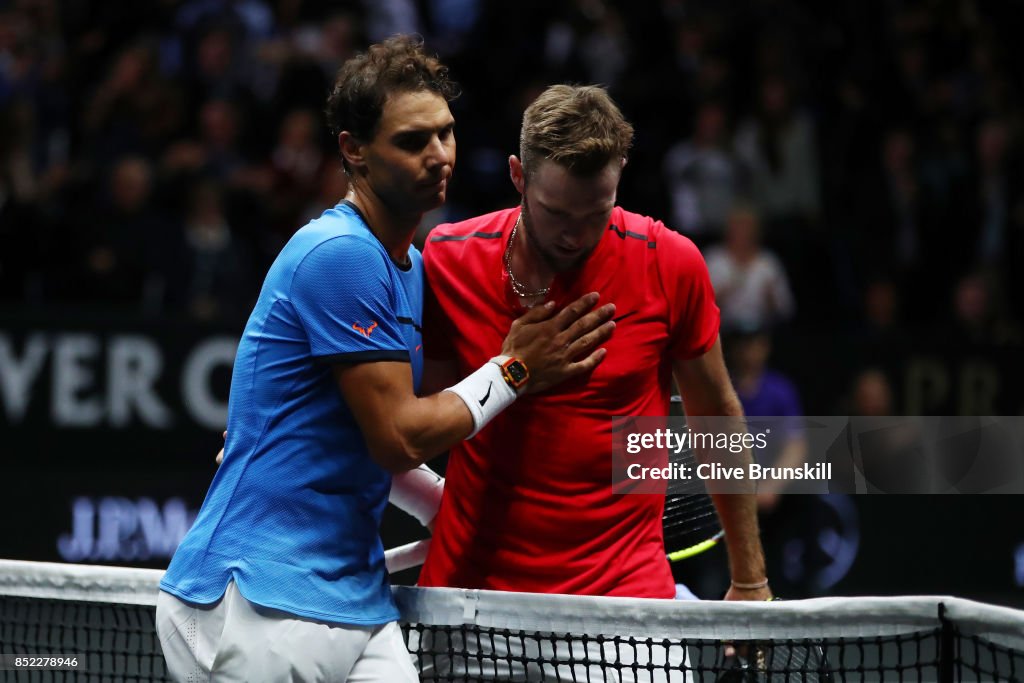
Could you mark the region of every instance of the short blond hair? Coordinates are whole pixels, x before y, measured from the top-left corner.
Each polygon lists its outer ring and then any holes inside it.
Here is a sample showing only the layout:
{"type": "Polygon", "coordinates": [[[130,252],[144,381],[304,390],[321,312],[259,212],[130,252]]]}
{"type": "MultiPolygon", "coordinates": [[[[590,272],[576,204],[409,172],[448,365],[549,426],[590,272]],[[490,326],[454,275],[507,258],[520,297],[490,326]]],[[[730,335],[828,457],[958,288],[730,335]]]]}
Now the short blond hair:
{"type": "Polygon", "coordinates": [[[598,86],[553,85],[547,88],[524,112],[520,138],[520,155],[527,178],[542,159],[553,161],[577,175],[586,176],[596,173],[613,161],[625,158],[632,143],[633,129],[606,91],[598,86]]]}

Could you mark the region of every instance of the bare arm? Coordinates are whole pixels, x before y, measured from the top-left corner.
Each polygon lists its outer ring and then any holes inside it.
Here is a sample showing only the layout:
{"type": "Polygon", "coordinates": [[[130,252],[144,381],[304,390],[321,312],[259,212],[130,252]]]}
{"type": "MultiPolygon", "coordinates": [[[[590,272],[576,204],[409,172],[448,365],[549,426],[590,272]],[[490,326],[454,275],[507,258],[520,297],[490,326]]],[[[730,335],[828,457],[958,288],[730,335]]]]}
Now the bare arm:
{"type": "Polygon", "coordinates": [[[470,434],[474,427],[472,414],[459,396],[450,392],[441,392],[418,399],[413,392],[411,371],[408,363],[385,361],[335,367],[334,374],[347,404],[359,424],[371,456],[382,466],[392,472],[406,471],[439,454],[470,434]]]}
{"type": "MultiPolygon", "coordinates": [[[[334,367],[334,375],[344,398],[359,425],[371,455],[380,465],[393,472],[408,470],[439,454],[470,435],[474,429],[473,416],[463,399],[454,393],[445,391],[420,398],[413,392],[412,375],[408,363],[380,361],[334,367]]],[[[553,310],[547,307],[534,308],[514,322],[501,350],[502,354],[522,359],[531,373],[526,392],[540,391],[571,377],[591,371],[604,359],[605,350],[597,347],[608,339],[614,329],[614,306],[609,304],[588,313],[599,297],[589,293],[553,316],[553,310]]],[[[481,392],[481,405],[487,397],[481,392]]]]}
{"type": "MultiPolygon", "coordinates": [[[[694,359],[675,361],[673,365],[674,374],[683,398],[686,415],[692,420],[701,416],[730,416],[740,418],[744,415],[742,407],[730,381],[723,358],[720,341],[716,341],[713,347],[704,355],[694,359]]],[[[751,493],[715,493],[711,494],[724,530],[729,559],[731,582],[741,584],[756,584],[764,581],[766,576],[765,560],[759,534],[755,495],[751,493]]],[[[726,600],[760,600],[771,599],[770,588],[742,589],[732,585],[726,595],[726,600]]],[[[750,451],[744,454],[745,462],[750,462],[750,451]]]]}

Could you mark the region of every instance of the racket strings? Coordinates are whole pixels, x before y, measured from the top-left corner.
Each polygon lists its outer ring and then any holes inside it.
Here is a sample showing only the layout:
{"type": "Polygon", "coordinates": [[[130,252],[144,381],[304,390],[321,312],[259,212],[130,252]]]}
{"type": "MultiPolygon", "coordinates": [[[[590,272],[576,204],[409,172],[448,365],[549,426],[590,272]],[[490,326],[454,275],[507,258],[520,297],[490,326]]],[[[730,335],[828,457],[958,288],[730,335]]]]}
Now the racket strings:
{"type": "Polygon", "coordinates": [[[716,510],[709,495],[703,493],[684,496],[666,498],[663,519],[663,530],[666,548],[670,552],[679,551],[713,538],[721,529],[716,510]]]}

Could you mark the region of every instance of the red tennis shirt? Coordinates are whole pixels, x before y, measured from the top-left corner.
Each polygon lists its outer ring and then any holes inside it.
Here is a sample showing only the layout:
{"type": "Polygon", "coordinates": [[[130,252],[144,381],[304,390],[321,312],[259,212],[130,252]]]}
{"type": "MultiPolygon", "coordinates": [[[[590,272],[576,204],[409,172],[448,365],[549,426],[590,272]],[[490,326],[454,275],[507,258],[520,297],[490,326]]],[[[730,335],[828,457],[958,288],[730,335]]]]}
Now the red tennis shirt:
{"type": "MultiPolygon", "coordinates": [[[[604,361],[590,376],[573,379],[540,394],[522,396],[473,438],[451,449],[444,497],[435,524],[432,546],[420,576],[420,585],[554,593],[670,598],[676,593],[663,542],[661,495],[612,494],[612,416],[668,415],[673,360],[697,357],[709,351],[718,337],[719,315],[705,262],[692,242],[653,219],[614,208],[608,229],[592,255],[580,268],[556,276],[549,296],[561,306],[588,292],[601,292],[601,303],[615,302],[617,326],[604,361]]],[[[525,312],[511,288],[503,264],[503,256],[519,207],[434,228],[423,251],[426,278],[433,295],[425,306],[424,351],[428,357],[456,360],[461,377],[470,374],[498,352],[512,321],[525,312]]]]}

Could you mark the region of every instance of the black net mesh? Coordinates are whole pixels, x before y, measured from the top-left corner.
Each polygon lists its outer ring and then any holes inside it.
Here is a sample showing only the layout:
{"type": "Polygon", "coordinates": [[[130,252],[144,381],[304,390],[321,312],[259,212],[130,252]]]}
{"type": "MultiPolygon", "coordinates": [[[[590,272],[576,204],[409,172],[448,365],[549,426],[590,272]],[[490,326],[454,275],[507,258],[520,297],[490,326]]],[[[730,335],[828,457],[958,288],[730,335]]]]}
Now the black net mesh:
{"type": "MultiPolygon", "coordinates": [[[[593,681],[608,682],[671,681],[740,683],[798,681],[897,681],[901,682],[1024,681],[1024,652],[980,635],[975,622],[968,633],[953,619],[944,618],[939,604],[933,626],[893,635],[886,625],[900,619],[899,613],[870,615],[885,635],[869,635],[862,619],[851,637],[816,637],[814,624],[808,622],[806,637],[739,639],[692,637],[649,637],[590,634],[578,631],[540,631],[509,629],[475,624],[452,624],[453,619],[439,618],[435,624],[422,617],[403,625],[407,645],[424,681],[593,681]]],[[[154,624],[154,604],[137,605],[0,594],[0,655],[77,655],[81,662],[79,670],[15,670],[6,665],[0,673],[0,681],[169,681],[154,624]]],[[[530,596],[532,600],[552,600],[551,618],[555,624],[559,618],[557,596],[530,596]]],[[[739,622],[756,621],[760,615],[754,609],[739,622]]],[[[432,596],[428,590],[414,594],[420,602],[432,596]]],[[[704,608],[716,616],[718,607],[737,607],[712,604],[704,608]]],[[[738,623],[734,608],[726,618],[738,623]]],[[[628,601],[643,610],[645,601],[628,601]]],[[[680,612],[680,632],[686,616],[680,612]]],[[[786,635],[793,635],[790,621],[786,635]]],[[[53,587],[57,597],[62,586],[53,587]]]]}
{"type": "MultiPolygon", "coordinates": [[[[487,627],[405,625],[408,645],[415,656],[423,681],[515,680],[520,681],[715,681],[725,683],[766,682],[911,681],[941,681],[941,630],[886,637],[779,639],[727,642],[703,639],[651,639],[528,632],[487,627]]],[[[1015,681],[1012,659],[1019,668],[1024,655],[1004,650],[1002,663],[990,658],[968,673],[960,661],[953,681],[1015,681]]]]}
{"type": "Polygon", "coordinates": [[[0,681],[74,681],[82,683],[160,681],[171,680],[166,677],[163,656],[155,629],[154,607],[145,606],[18,597],[0,596],[0,655],[77,655],[80,659],[78,670],[8,670],[0,672],[0,681]]]}

